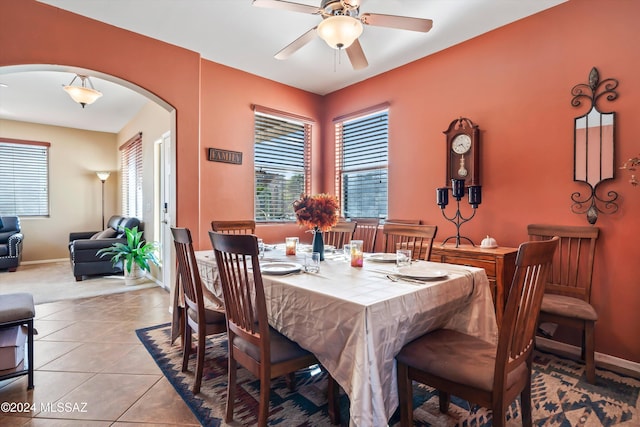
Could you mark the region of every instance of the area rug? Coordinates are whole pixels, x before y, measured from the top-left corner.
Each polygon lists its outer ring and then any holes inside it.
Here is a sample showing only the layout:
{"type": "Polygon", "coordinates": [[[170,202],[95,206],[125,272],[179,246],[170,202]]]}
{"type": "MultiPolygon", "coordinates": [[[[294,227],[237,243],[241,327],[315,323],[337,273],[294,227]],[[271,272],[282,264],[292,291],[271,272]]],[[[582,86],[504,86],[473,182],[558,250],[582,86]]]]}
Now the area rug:
{"type": "MultiPolygon", "coordinates": [[[[533,421],[535,426],[575,426],[594,427],[619,425],[640,426],[640,380],[624,376],[598,368],[596,386],[586,382],[583,364],[536,350],[532,378],[533,421]]],[[[200,394],[194,396],[191,391],[194,376],[195,354],[190,361],[188,373],[181,373],[182,353],[178,342],[170,344],[170,324],[166,324],[138,330],[137,334],[164,374],[192,411],[203,426],[223,426],[227,378],[227,341],[225,333],[208,339],[206,361],[200,394]]],[[[309,369],[297,373],[297,390],[291,393],[283,379],[272,380],[271,407],[269,426],[331,426],[327,411],[325,374],[309,369]]],[[[428,386],[414,384],[414,420],[416,426],[460,426],[487,427],[492,425],[491,412],[452,396],[449,414],[441,414],[438,409],[437,392],[428,386]]],[[[256,425],[258,406],[259,381],[242,367],[238,372],[238,387],[233,425],[256,425]]],[[[509,408],[507,425],[521,426],[519,401],[509,408]]],[[[342,426],[348,425],[348,397],[341,393],[340,406],[342,426]]],[[[399,415],[397,410],[388,424],[393,427],[399,426],[399,415]]]]}

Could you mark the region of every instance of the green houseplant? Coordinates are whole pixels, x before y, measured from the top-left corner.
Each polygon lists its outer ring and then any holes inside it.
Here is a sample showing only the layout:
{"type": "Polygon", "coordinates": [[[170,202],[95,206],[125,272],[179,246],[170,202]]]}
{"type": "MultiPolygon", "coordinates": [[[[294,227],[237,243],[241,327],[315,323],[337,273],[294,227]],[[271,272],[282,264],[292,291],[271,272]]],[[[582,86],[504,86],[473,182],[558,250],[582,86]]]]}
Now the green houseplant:
{"type": "Polygon", "coordinates": [[[157,248],[155,242],[146,242],[142,240],[143,232],[138,230],[137,226],[130,229],[124,226],[127,243],[116,242],[110,247],[99,250],[98,253],[101,257],[106,256],[112,256],[111,260],[114,265],[122,261],[125,273],[125,277],[136,278],[135,271],[139,268],[140,270],[149,272],[151,263],[159,266],[159,262],[156,256],[156,252],[157,248]]]}

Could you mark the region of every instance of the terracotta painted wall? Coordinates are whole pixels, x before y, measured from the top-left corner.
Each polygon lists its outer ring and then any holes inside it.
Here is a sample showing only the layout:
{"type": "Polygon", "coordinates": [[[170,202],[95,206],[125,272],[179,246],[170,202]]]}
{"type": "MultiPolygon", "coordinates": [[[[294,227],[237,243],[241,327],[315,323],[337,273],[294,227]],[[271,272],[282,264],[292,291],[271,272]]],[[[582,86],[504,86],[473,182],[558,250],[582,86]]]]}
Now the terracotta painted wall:
{"type": "MultiPolygon", "coordinates": [[[[589,107],[572,108],[570,90],[576,83],[586,83],[591,67],[597,67],[603,77],[619,79],[619,98],[612,102],[602,102],[602,111],[616,111],[616,166],[640,152],[636,127],[640,111],[640,59],[636,45],[640,35],[637,19],[640,14],[640,2],[615,0],[611,1],[571,1],[406,66],[326,96],[324,135],[332,135],[331,118],[386,101],[390,102],[389,214],[394,217],[419,218],[425,223],[438,224],[440,240],[456,233],[454,225],[444,220],[435,202],[435,189],[444,185],[446,150],[443,132],[452,120],[460,116],[467,117],[479,125],[481,132],[483,202],[473,220],[462,226],[462,233],[478,243],[487,233],[495,237],[500,245],[515,247],[527,238],[526,225],[534,222],[563,224],[588,225],[585,215],[572,214],[570,196],[575,191],[585,192],[585,185],[573,182],[573,118],[584,114],[589,107]]],[[[596,224],[601,230],[594,278],[593,301],[600,317],[596,327],[596,351],[640,363],[640,340],[637,330],[640,323],[640,281],[634,267],[640,259],[639,235],[640,189],[628,184],[629,172],[616,170],[617,178],[603,185],[603,192],[611,190],[619,193],[619,211],[614,215],[601,215],[596,224]]],[[[333,163],[325,163],[325,186],[332,189],[333,163]]],[[[333,141],[326,139],[327,160],[332,158],[333,141]]],[[[576,337],[565,331],[567,340],[577,345],[576,337]]]]}
{"type": "MultiPolygon", "coordinates": [[[[208,61],[202,61],[202,116],[200,152],[202,156],[200,166],[201,185],[200,202],[201,220],[200,227],[202,248],[211,248],[208,235],[211,219],[225,220],[237,218],[254,219],[253,195],[254,189],[253,148],[254,140],[254,112],[251,105],[259,105],[317,120],[318,125],[313,127],[312,142],[312,186],[315,191],[320,191],[322,184],[320,176],[322,159],[320,132],[320,118],[322,97],[208,61]],[[242,166],[208,161],[205,152],[211,147],[243,152],[242,166]]],[[[306,234],[295,224],[280,225],[271,224],[259,226],[257,231],[266,242],[282,242],[285,235],[299,235],[302,241],[311,241],[310,234],[306,234]]]]}

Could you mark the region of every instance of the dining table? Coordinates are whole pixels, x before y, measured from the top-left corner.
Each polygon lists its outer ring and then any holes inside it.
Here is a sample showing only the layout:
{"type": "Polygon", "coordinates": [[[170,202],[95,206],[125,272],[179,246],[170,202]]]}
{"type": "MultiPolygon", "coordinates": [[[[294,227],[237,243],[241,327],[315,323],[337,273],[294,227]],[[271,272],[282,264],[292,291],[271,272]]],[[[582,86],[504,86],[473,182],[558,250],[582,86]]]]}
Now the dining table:
{"type": "MultiPolygon", "coordinates": [[[[427,277],[401,274],[391,258],[365,254],[362,267],[352,267],[349,259],[340,252],[327,251],[318,272],[305,273],[304,265],[311,249],[301,246],[295,255],[286,256],[283,245],[268,246],[260,262],[269,322],[272,327],[314,354],[322,365],[335,379],[349,398],[350,427],[386,426],[398,405],[396,366],[395,357],[404,345],[425,333],[440,328],[449,328],[478,337],[490,343],[497,343],[498,329],[488,280],[485,269],[425,261],[413,261],[408,271],[419,271],[427,277]]],[[[195,252],[203,283],[215,294],[221,296],[214,254],[211,250],[195,252]]]]}

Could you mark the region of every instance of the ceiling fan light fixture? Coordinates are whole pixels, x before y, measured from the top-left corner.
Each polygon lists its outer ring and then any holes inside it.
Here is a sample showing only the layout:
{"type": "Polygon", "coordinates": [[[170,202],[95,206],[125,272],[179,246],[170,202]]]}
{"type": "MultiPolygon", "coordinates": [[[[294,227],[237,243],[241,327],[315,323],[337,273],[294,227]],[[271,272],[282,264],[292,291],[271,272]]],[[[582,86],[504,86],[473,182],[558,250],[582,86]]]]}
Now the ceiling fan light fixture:
{"type": "Polygon", "coordinates": [[[75,102],[79,103],[84,108],[86,104],[91,104],[103,95],[103,94],[95,89],[88,76],[82,75],[76,75],[72,80],[69,85],[63,87],[63,88],[75,102]],[[81,81],[81,86],[73,86],[74,81],[79,77],[81,81]],[[86,86],[88,81],[88,83],[91,87],[86,86]]]}
{"type": "Polygon", "coordinates": [[[336,15],[325,18],[318,26],[317,31],[318,35],[331,47],[335,49],[346,49],[363,33],[363,26],[361,21],[353,17],[344,15],[336,15]]]}

